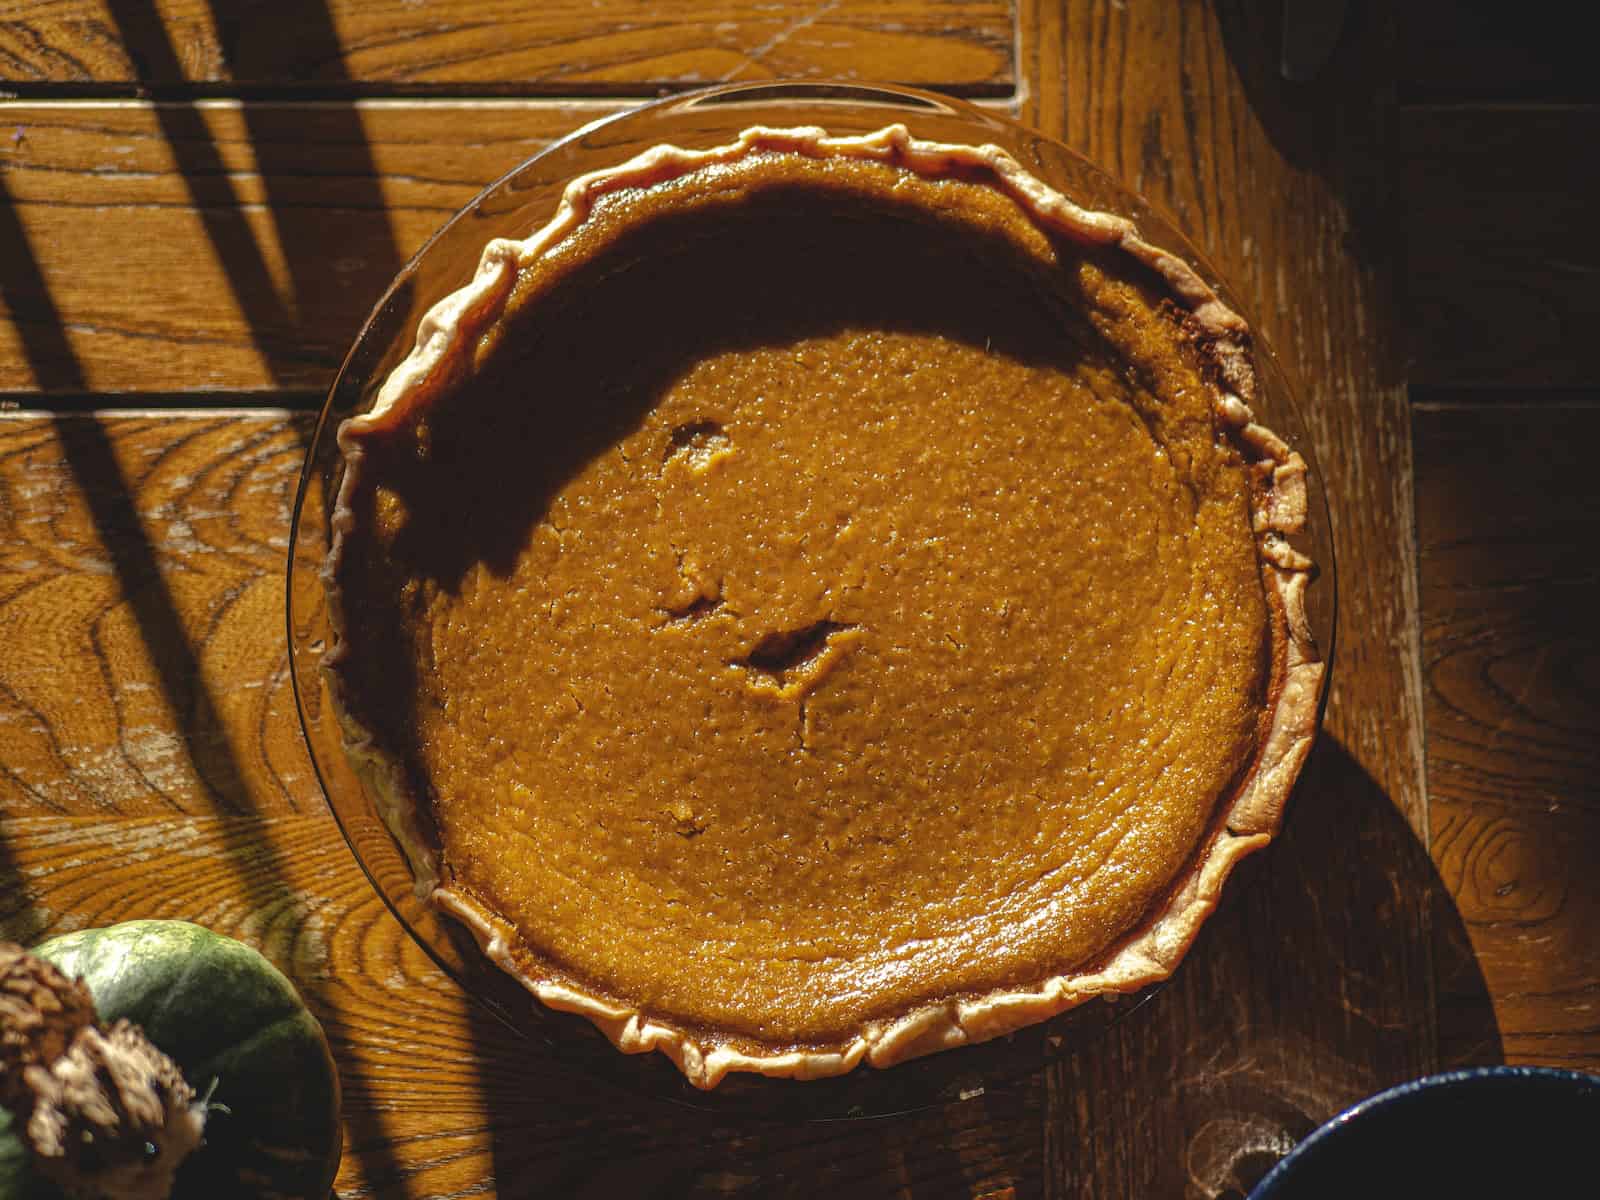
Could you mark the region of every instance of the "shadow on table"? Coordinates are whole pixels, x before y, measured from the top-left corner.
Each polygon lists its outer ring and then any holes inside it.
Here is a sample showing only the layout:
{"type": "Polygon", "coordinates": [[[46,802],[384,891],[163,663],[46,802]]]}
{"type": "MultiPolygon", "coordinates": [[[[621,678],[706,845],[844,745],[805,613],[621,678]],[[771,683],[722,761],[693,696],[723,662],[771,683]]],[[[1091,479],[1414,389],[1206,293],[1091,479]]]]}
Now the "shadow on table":
{"type": "MultiPolygon", "coordinates": [[[[1487,986],[1470,950],[1466,929],[1426,850],[1381,787],[1337,740],[1325,735],[1314,752],[1278,842],[1251,861],[1166,991],[1098,1044],[1051,1069],[1050,1169],[1071,1177],[1073,1163],[1093,1163],[1088,1179],[1123,1181],[1122,1194],[1238,1199],[1300,1138],[1355,1100],[1449,1064],[1501,1062],[1501,1041],[1487,986]]],[[[1081,1182],[1061,1195],[1089,1195],[1093,1189],[1081,1182]]]]}
{"type": "Polygon", "coordinates": [[[548,1067],[515,1035],[474,1005],[474,1026],[492,1135],[498,1196],[976,1196],[1014,1182],[1028,1195],[1048,1176],[1058,1196],[1124,1194],[1238,1199],[1297,1140],[1355,1099],[1443,1066],[1501,1061],[1500,1037],[1489,995],[1458,914],[1420,841],[1383,791],[1340,744],[1326,736],[1314,754],[1279,842],[1247,863],[1176,977],[1152,1001],[1046,1069],[968,1101],[904,1117],[806,1125],[684,1110],[548,1067]],[[1450,1062],[1440,1063],[1440,1041],[1448,1042],[1450,1062]]]}
{"type": "MultiPolygon", "coordinates": [[[[57,413],[53,422],[63,459],[87,505],[99,539],[106,549],[122,600],[131,608],[171,711],[179,717],[183,739],[212,802],[223,811],[247,811],[249,801],[236,754],[217,715],[215,700],[208,688],[111,441],[101,423],[91,415],[57,413]]],[[[0,176],[0,279],[9,294],[28,297],[27,312],[16,319],[25,354],[38,385],[47,392],[84,393],[88,383],[64,331],[64,324],[0,176]]]]}
{"type": "MultiPolygon", "coordinates": [[[[905,1118],[811,1126],[762,1124],[670,1107],[540,1067],[520,1041],[479,1009],[474,1018],[499,1196],[599,1196],[979,1194],[989,1188],[1051,1175],[1060,1194],[1238,1195],[1293,1141],[1350,1100],[1437,1065],[1445,1036],[1453,1061],[1498,1061],[1502,1047],[1487,992],[1464,929],[1427,855],[1384,793],[1341,746],[1326,738],[1317,751],[1280,843],[1250,866],[1170,987],[1110,1033],[1035,1077],[960,1104],[905,1118]],[[1440,1024],[1431,1022],[1436,985],[1440,1024]]],[[[60,421],[67,461],[84,487],[119,574],[187,734],[220,731],[182,628],[97,422],[60,421]]],[[[1316,147],[1330,137],[1370,137],[1366,111],[1341,114],[1337,98],[1364,87],[1358,68],[1334,63],[1322,83],[1286,85],[1258,44],[1271,28],[1250,15],[1280,6],[1228,4],[1222,14],[1229,49],[1255,39],[1237,58],[1245,89],[1274,142],[1292,163],[1317,169],[1316,147]]],[[[163,116],[163,127],[268,361],[285,350],[274,334],[288,323],[256,247],[231,223],[239,203],[191,109],[163,116]]],[[[87,390],[53,306],[19,325],[36,376],[46,389],[87,390]]],[[[192,737],[199,769],[225,812],[249,803],[226,738],[192,737]]],[[[9,288],[33,264],[23,293],[47,295],[12,214],[0,194],[0,255],[9,288]]],[[[379,1118],[352,1130],[352,1149],[373,1181],[399,1177],[379,1118]]],[[[1350,202],[1358,253],[1382,206],[1378,181],[1353,175],[1336,181],[1350,202]]],[[[267,171],[268,200],[285,247],[298,244],[286,215],[293,207],[267,171]]],[[[290,262],[296,294],[315,290],[304,259],[290,262]]],[[[147,70],[172,49],[154,41],[135,56],[147,70]]],[[[0,838],[0,875],[10,896],[16,873],[0,838]]],[[[351,109],[351,152],[372,160],[351,109]]],[[[377,1114],[372,1099],[351,1094],[349,1112],[377,1114]]],[[[399,262],[374,265],[376,296],[399,262]]],[[[112,11],[131,30],[133,8],[119,2],[112,11]]],[[[271,878],[258,864],[240,873],[271,878]]],[[[1359,4],[1352,23],[1371,19],[1359,4]]]]}
{"type": "Polygon", "coordinates": [[[1398,229],[1389,200],[1388,111],[1394,102],[1393,20],[1385,7],[1361,0],[1350,3],[1328,63],[1312,78],[1302,83],[1285,79],[1281,71],[1284,3],[1280,0],[1214,0],[1226,51],[1253,112],[1276,150],[1296,169],[1316,173],[1339,195],[1349,224],[1343,247],[1364,263],[1389,270],[1399,260],[1398,229]]]}
{"type": "MultiPolygon", "coordinates": [[[[702,1111],[623,1089],[554,1064],[476,1004],[469,1010],[489,1128],[494,1194],[502,1200],[557,1196],[609,1200],[613,1197],[787,1197],[982,1196],[1040,1176],[1040,1128],[1045,1116],[1043,1078],[1039,1073],[992,1088],[972,1100],[899,1117],[818,1122],[780,1121],[727,1111],[702,1111]]],[[[777,1082],[773,1086],[804,1089],[805,1083],[777,1082]]]]}
{"type": "MultiPolygon", "coordinates": [[[[379,296],[402,264],[379,179],[332,16],[323,0],[295,3],[292,24],[297,56],[317,69],[316,86],[337,96],[350,94],[352,99],[312,105],[243,104],[240,109],[270,221],[287,270],[286,287],[279,287],[247,216],[249,205],[232,178],[206,116],[190,100],[195,92],[161,16],[141,0],[108,0],[108,10],[143,88],[159,99],[171,96],[179,102],[155,104],[152,109],[207,238],[224,269],[256,350],[278,386],[312,393],[283,397],[295,403],[314,403],[332,377],[356,331],[342,296],[379,296]],[[306,147],[319,144],[330,148],[326,160],[309,160],[306,147]]],[[[238,6],[209,0],[226,76],[236,79],[235,93],[259,85],[247,61],[251,44],[275,33],[260,26],[284,17],[237,13],[238,6]]],[[[307,80],[269,80],[273,83],[310,84],[307,80]]]]}
{"type": "MultiPolygon", "coordinates": [[[[95,415],[60,410],[53,419],[62,454],[111,560],[120,595],[133,613],[180,735],[207,790],[204,796],[173,799],[175,809],[205,815],[251,815],[256,811],[239,766],[239,756],[199,667],[198,658],[107,431],[95,415]]],[[[165,103],[154,109],[195,208],[226,271],[257,348],[280,383],[279,362],[302,358],[295,315],[277,294],[263,254],[244,219],[243,208],[204,118],[191,103],[165,103]]],[[[65,324],[0,176],[0,274],[28,362],[46,405],[63,396],[65,410],[93,399],[90,383],[65,332],[65,324]]],[[[295,169],[283,159],[296,143],[294,118],[246,105],[246,123],[253,140],[272,219],[288,258],[294,312],[302,312],[327,281],[325,257],[298,250],[317,243],[296,226],[295,169]]],[[[381,224],[389,240],[365,238],[370,257],[363,269],[377,280],[369,290],[376,297],[400,266],[365,135],[354,105],[319,106],[318,120],[336,125],[335,140],[345,147],[350,205],[381,224]]],[[[182,93],[182,70],[165,28],[140,5],[114,0],[109,9],[142,82],[158,93],[182,93]]],[[[268,903],[280,900],[285,872],[270,841],[256,837],[246,823],[222,821],[219,828],[243,896],[268,903]]],[[[347,1112],[372,1116],[370,1122],[352,1127],[350,1142],[364,1158],[366,1175],[379,1178],[398,1174],[374,1104],[362,1091],[360,1078],[346,1076],[347,1112]]],[[[30,909],[11,907],[27,895],[8,849],[0,837],[0,915],[7,933],[32,939],[45,931],[30,909]]],[[[321,19],[302,21],[296,35],[336,69],[343,59],[330,16],[320,7],[321,19]]],[[[314,980],[296,980],[323,1011],[336,1006],[314,980]]],[[[325,366],[330,380],[351,331],[338,335],[337,350],[325,366]]],[[[312,423],[303,420],[296,428],[307,438],[312,423]]],[[[306,913],[296,913],[296,928],[305,925],[306,913]]]]}

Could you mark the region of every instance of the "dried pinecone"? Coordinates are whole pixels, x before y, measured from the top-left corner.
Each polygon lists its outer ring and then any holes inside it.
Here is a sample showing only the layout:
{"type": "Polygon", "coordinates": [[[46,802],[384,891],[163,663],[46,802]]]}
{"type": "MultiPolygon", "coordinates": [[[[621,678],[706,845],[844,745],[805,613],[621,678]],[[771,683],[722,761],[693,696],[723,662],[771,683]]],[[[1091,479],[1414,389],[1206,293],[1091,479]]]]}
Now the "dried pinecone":
{"type": "Polygon", "coordinates": [[[13,1113],[13,1129],[32,1152],[31,1167],[75,1200],[167,1200],[182,1161],[201,1144],[206,1109],[173,1062],[124,1019],[102,1030],[88,990],[47,962],[11,944],[0,944],[0,1102],[13,1113]]]}
{"type": "Polygon", "coordinates": [[[80,1032],[69,1049],[49,1068],[33,1067],[27,1072],[37,1096],[26,1130],[36,1169],[77,1200],[166,1200],[181,1162],[200,1145],[206,1112],[175,1064],[147,1041],[140,1029],[121,1019],[105,1032],[92,1028],[80,1032]]]}
{"type": "Polygon", "coordinates": [[[22,1078],[26,1068],[36,1065],[48,1067],[64,1053],[76,1035],[97,1020],[92,998],[81,982],[69,978],[49,963],[10,943],[0,943],[0,1101],[25,1121],[32,1108],[33,1094],[22,1078]]]}

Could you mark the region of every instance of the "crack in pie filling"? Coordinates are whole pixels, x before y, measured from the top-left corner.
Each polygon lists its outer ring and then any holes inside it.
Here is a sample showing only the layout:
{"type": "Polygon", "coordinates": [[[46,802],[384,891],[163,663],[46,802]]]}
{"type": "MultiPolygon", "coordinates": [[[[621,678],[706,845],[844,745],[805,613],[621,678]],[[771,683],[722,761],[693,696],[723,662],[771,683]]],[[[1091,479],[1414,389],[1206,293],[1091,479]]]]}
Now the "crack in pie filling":
{"type": "Polygon", "coordinates": [[[1173,971],[1237,860],[1268,842],[1313,736],[1323,670],[1302,607],[1313,565],[1288,543],[1305,518],[1304,462],[1249,413],[1254,387],[1248,331],[1185,263],[1147,244],[1127,220],[1078,208],[995,148],[923,143],[896,126],[862,138],[758,127],[711,151],[662,147],[571,184],[556,218],[524,242],[490,242],[474,281],[433,308],[371,409],[338,431],[345,462],[327,571],[337,637],[325,663],[348,749],[432,901],[469,924],[490,957],[552,1007],[586,1014],[624,1051],[662,1050],[701,1088],[734,1071],[817,1078],[1000,1036],[1098,995],[1138,990],[1173,971]]]}

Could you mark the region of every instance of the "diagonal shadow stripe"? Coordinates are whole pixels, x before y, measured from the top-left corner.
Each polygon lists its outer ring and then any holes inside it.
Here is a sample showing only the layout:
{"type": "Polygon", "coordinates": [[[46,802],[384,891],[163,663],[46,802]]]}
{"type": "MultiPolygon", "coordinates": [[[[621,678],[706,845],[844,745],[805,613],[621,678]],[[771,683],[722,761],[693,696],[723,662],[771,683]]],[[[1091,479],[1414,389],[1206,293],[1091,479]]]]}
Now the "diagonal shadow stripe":
{"type": "MultiPolygon", "coordinates": [[[[236,750],[220,720],[215,701],[201,675],[199,663],[131,497],[130,486],[102,424],[91,415],[55,414],[52,421],[64,458],[111,560],[121,593],[133,611],[168,704],[179,721],[198,775],[223,811],[248,812],[249,801],[236,750]]],[[[0,174],[0,260],[8,303],[15,313],[14,296],[26,297],[28,314],[16,322],[35,380],[43,388],[87,392],[87,381],[63,331],[61,318],[0,174]]]]}
{"type": "MultiPolygon", "coordinates": [[[[352,103],[320,105],[313,112],[245,102],[240,109],[254,153],[268,211],[289,272],[289,305],[281,301],[265,258],[242,214],[244,203],[229,178],[211,130],[196,107],[175,101],[151,106],[207,236],[225,270],[255,346],[275,382],[284,382],[285,363],[310,363],[324,370],[330,384],[339,361],[309,350],[298,331],[319,292],[330,286],[326,256],[304,252],[317,232],[310,222],[294,225],[291,215],[304,210],[306,119],[319,123],[319,137],[340,150],[340,173],[335,183],[340,207],[370,216],[371,225],[360,240],[366,274],[386,282],[400,269],[403,259],[392,229],[375,162],[359,112],[352,103]]],[[[168,85],[184,79],[182,63],[165,27],[142,0],[108,0],[107,6],[142,86],[168,85]]],[[[325,4],[297,6],[295,42],[320,69],[320,78],[337,90],[350,83],[337,33],[325,4]]],[[[240,57],[240,45],[261,13],[241,19],[237,7],[209,0],[225,63],[231,72],[240,57]]]]}
{"type": "MultiPolygon", "coordinates": [[[[151,106],[178,167],[191,201],[226,272],[248,324],[253,341],[275,379],[281,374],[275,366],[278,356],[293,349],[280,343],[292,332],[292,316],[279,299],[269,269],[241,213],[243,204],[228,177],[210,132],[198,108],[176,102],[151,106]]],[[[152,19],[144,0],[108,0],[107,6],[125,48],[141,79],[182,79],[182,72],[176,52],[159,19],[152,19]]]]}
{"type": "MultiPolygon", "coordinates": [[[[65,460],[111,560],[120,591],[132,609],[169,706],[178,719],[197,772],[215,799],[237,811],[245,791],[237,756],[218,717],[216,705],[200,674],[199,665],[130,495],[128,484],[101,423],[91,416],[54,415],[53,424],[65,460]]],[[[4,289],[36,381],[40,387],[87,391],[86,379],[62,328],[61,319],[0,174],[0,264],[4,264],[4,289]],[[17,296],[25,299],[27,315],[18,312],[17,296]]]]}
{"type": "MultiPolygon", "coordinates": [[[[307,110],[294,111],[291,125],[282,120],[283,109],[268,105],[244,104],[241,111],[253,146],[279,244],[290,250],[286,256],[294,296],[298,307],[327,283],[321,262],[309,255],[292,253],[304,231],[293,228],[285,218],[299,206],[290,186],[297,174],[307,110]]],[[[362,240],[362,252],[377,259],[366,267],[385,283],[399,270],[403,260],[389,220],[386,201],[378,182],[380,176],[358,108],[352,103],[319,105],[310,116],[319,123],[321,138],[339,148],[338,206],[374,215],[371,237],[362,240]]],[[[309,0],[295,8],[295,40],[298,50],[318,66],[318,81],[338,96],[355,94],[355,83],[346,71],[343,49],[326,3],[309,0]]],[[[236,16],[237,4],[207,0],[219,38],[223,61],[232,77],[240,74],[241,49],[252,28],[236,16]]]]}
{"type": "MultiPolygon", "coordinates": [[[[294,193],[304,135],[302,109],[286,124],[283,109],[248,103],[241,107],[279,245],[284,247],[296,310],[305,313],[308,299],[328,284],[325,262],[296,249],[307,242],[308,229],[294,227],[289,218],[303,203],[294,193]]],[[[396,241],[386,199],[378,182],[380,174],[359,112],[352,103],[319,105],[313,116],[320,126],[319,136],[340,150],[337,204],[370,216],[370,225],[360,241],[364,274],[380,280],[380,288],[399,271],[405,259],[396,241]]],[[[309,2],[297,11],[296,42],[320,68],[318,80],[340,94],[355,94],[354,84],[345,68],[343,49],[326,4],[309,2]]],[[[220,0],[208,0],[229,74],[237,76],[243,41],[249,30],[220,0]]],[[[296,425],[306,450],[315,426],[309,422],[296,425]]],[[[332,363],[327,374],[330,384],[338,363],[332,363]]],[[[353,339],[358,328],[353,326],[347,333],[353,339]]]]}
{"type": "MultiPolygon", "coordinates": [[[[57,413],[52,423],[74,483],[87,502],[96,531],[110,558],[119,591],[129,605],[156,670],[160,689],[172,713],[213,812],[220,816],[257,815],[239,764],[241,759],[200,669],[200,662],[133,501],[129,482],[101,422],[93,414],[57,413]]],[[[15,321],[38,386],[87,393],[87,380],[63,330],[61,318],[0,173],[0,291],[14,314],[19,296],[27,299],[27,315],[15,321]]],[[[287,865],[280,850],[255,821],[219,820],[219,835],[241,893],[255,912],[284,905],[287,865]]],[[[0,880],[21,880],[13,855],[0,837],[0,880]]],[[[294,927],[303,928],[311,915],[302,896],[289,895],[294,927]]],[[[325,988],[300,980],[324,1011],[338,1011],[325,988]]],[[[358,1081],[346,1094],[363,1095],[358,1081]]]]}
{"type": "MultiPolygon", "coordinates": [[[[297,312],[306,312],[306,301],[325,281],[322,265],[296,250],[302,238],[287,222],[287,214],[294,210],[293,197],[287,194],[291,164],[281,160],[285,144],[291,157],[299,152],[297,138],[260,105],[244,104],[243,114],[267,197],[268,208],[280,246],[284,246],[297,312]]],[[[372,152],[358,111],[351,104],[320,107],[316,115],[341,151],[341,172],[347,203],[370,215],[379,228],[376,236],[362,242],[368,253],[378,253],[381,261],[369,265],[383,281],[395,275],[401,264],[372,152]]],[[[398,1180],[404,1168],[393,1151],[393,1139],[381,1113],[381,1103],[362,1074],[350,1072],[345,1081],[345,1117],[352,1147],[368,1180],[398,1180]]],[[[295,40],[336,86],[349,83],[340,41],[325,3],[309,3],[296,10],[295,40]]],[[[237,43],[248,31],[219,0],[208,0],[221,39],[224,60],[231,70],[237,61],[237,43]]],[[[307,450],[315,424],[306,420],[295,425],[307,450]]],[[[330,363],[329,382],[338,366],[330,363]]]]}
{"type": "MultiPolygon", "coordinates": [[[[317,288],[326,285],[324,264],[297,250],[303,240],[286,220],[295,205],[284,189],[293,181],[294,161],[284,162],[284,146],[293,161],[302,143],[296,132],[260,105],[245,104],[242,108],[275,231],[288,263],[293,312],[279,300],[262,252],[239,214],[242,202],[225,173],[209,130],[197,109],[179,103],[153,107],[207,234],[228,276],[255,343],[275,381],[282,382],[281,362],[303,351],[281,339],[294,338],[297,314],[304,313],[317,288]]],[[[384,261],[372,265],[382,280],[391,277],[401,264],[359,113],[351,106],[334,106],[318,111],[318,119],[335,123],[330,134],[343,151],[354,206],[373,215],[383,232],[365,245],[376,246],[384,261]]],[[[351,1072],[344,1077],[345,1115],[349,1143],[368,1179],[398,1179],[402,1171],[375,1097],[362,1074],[351,1072]]],[[[151,20],[143,0],[110,0],[108,6],[142,80],[182,80],[183,74],[174,46],[159,19],[151,20]]],[[[326,6],[318,4],[297,11],[296,42],[343,78],[343,52],[326,6]]],[[[213,1],[212,15],[231,63],[235,39],[246,35],[248,24],[213,1]]],[[[295,426],[305,445],[314,425],[302,421],[295,426]]],[[[325,363],[329,380],[339,364],[325,363]]]]}

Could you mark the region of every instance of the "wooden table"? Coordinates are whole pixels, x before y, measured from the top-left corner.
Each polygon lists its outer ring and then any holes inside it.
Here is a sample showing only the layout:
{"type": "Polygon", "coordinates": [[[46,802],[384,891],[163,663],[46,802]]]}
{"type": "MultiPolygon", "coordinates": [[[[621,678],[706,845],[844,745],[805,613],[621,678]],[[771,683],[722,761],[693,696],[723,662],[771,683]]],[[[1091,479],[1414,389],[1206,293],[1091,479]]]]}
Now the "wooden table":
{"type": "Polygon", "coordinates": [[[814,4],[328,0],[16,0],[0,19],[0,561],[0,933],[23,940],[135,916],[187,916],[250,941],[293,974],[329,1030],[344,1074],[346,1146],[339,1196],[1239,1196],[1292,1141],[1359,1095],[1448,1064],[1508,1060],[1600,1068],[1600,750],[1599,574],[1600,486],[1585,457],[1600,438],[1593,212],[1600,96],[1578,53],[1434,0],[1404,7],[1401,26],[1358,4],[1332,63],[1312,84],[1287,84],[1277,71],[1277,4],[1078,0],[835,0],[814,4]],[[1174,984],[1109,1035],[1037,1075],[944,1110],[883,1122],[780,1128],[668,1109],[540,1069],[436,971],[388,915],[342,844],[309,768],[290,696],[282,618],[288,511],[315,406],[370,303],[419,242],[484,183],[577,124],[668,88],[776,76],[888,79],[976,97],[1066,140],[1169,209],[1239,289],[1295,378],[1337,519],[1342,636],[1326,728],[1279,844],[1209,926],[1174,984]]]}

